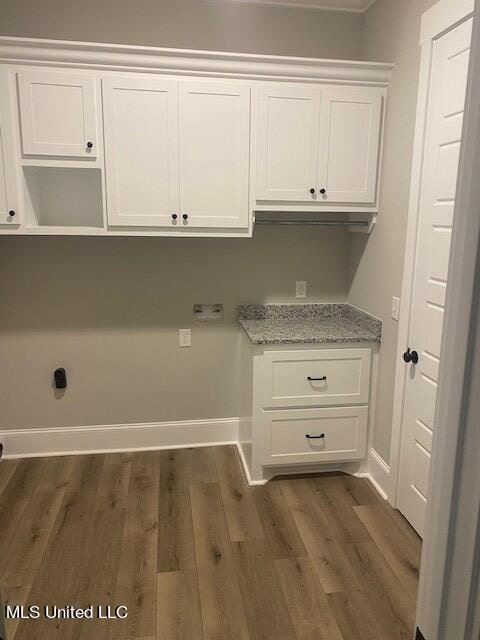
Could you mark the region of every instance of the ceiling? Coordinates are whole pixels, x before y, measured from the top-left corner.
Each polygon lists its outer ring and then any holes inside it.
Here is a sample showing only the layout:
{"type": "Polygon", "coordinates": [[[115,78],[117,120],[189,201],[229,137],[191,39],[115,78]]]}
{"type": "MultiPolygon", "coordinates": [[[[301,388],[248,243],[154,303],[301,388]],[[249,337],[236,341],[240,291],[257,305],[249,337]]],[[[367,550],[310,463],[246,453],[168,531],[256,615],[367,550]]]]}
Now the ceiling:
{"type": "Polygon", "coordinates": [[[227,0],[229,1],[261,4],[283,6],[324,10],[330,10],[354,12],[361,13],[367,10],[376,0],[227,0]]]}

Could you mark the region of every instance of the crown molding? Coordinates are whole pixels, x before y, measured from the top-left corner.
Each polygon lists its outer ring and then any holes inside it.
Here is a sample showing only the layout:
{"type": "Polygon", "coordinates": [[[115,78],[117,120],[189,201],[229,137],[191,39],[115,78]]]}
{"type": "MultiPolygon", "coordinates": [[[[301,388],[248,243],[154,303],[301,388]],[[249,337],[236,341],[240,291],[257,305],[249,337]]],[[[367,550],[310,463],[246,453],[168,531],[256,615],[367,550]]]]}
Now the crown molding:
{"type": "Polygon", "coordinates": [[[352,83],[385,86],[389,83],[393,64],[385,63],[279,56],[162,48],[141,46],[35,39],[0,36],[0,63],[54,66],[168,74],[243,78],[265,80],[279,80],[352,83]]]}
{"type": "MultiPolygon", "coordinates": [[[[236,4],[254,4],[272,7],[276,7],[294,9],[335,12],[345,13],[364,14],[377,0],[369,0],[363,8],[343,7],[337,7],[329,5],[320,5],[307,0],[304,2],[293,2],[289,0],[227,0],[236,4]]],[[[205,0],[208,1],[219,1],[217,0],[205,0]]]]}

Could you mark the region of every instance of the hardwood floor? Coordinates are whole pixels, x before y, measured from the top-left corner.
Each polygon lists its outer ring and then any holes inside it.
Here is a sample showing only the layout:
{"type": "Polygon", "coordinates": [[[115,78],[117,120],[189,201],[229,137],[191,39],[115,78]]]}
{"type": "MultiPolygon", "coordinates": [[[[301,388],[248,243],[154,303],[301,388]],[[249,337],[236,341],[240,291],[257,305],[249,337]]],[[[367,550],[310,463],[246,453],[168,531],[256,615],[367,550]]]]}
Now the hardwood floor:
{"type": "Polygon", "coordinates": [[[11,605],[49,605],[86,607],[90,605],[126,605],[129,613],[127,619],[39,619],[7,620],[8,640],[404,640],[412,637],[421,543],[406,521],[378,496],[367,480],[338,474],[279,478],[261,487],[247,487],[235,447],[197,449],[0,461],[0,583],[4,599],[11,605]]]}

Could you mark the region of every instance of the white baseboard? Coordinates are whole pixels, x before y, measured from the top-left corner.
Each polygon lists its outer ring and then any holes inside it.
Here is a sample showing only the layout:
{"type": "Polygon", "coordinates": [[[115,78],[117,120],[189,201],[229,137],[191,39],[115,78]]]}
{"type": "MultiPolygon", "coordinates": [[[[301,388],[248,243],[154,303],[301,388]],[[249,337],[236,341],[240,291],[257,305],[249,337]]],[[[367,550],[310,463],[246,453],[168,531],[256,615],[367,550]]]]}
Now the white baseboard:
{"type": "Polygon", "coordinates": [[[3,444],[4,458],[35,457],[92,453],[105,453],[119,451],[135,451],[236,444],[238,440],[239,418],[220,419],[183,421],[156,423],[101,425],[71,427],[0,430],[0,440],[3,444]]]}
{"type": "Polygon", "coordinates": [[[383,499],[387,500],[388,498],[390,482],[390,469],[388,465],[378,453],[371,447],[368,454],[369,471],[366,475],[375,488],[382,497],[383,499]]]}

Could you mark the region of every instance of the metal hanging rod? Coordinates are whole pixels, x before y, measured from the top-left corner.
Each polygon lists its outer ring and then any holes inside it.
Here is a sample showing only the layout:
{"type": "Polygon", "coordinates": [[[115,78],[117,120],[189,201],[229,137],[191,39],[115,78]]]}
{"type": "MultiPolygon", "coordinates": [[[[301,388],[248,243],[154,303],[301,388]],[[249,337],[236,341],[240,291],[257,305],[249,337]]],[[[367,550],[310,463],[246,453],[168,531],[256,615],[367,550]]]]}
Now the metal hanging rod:
{"type": "Polygon", "coordinates": [[[369,227],[369,221],[336,221],[332,220],[316,221],[308,221],[276,220],[256,220],[254,225],[288,225],[292,226],[296,225],[309,226],[338,226],[361,227],[369,227]]]}

